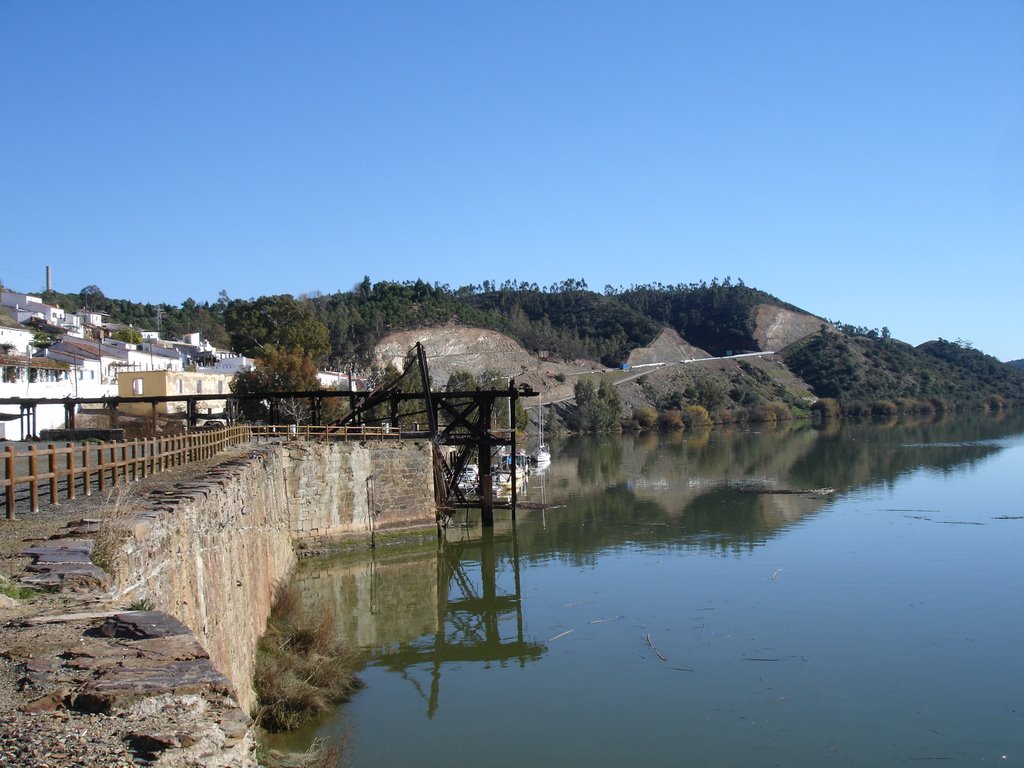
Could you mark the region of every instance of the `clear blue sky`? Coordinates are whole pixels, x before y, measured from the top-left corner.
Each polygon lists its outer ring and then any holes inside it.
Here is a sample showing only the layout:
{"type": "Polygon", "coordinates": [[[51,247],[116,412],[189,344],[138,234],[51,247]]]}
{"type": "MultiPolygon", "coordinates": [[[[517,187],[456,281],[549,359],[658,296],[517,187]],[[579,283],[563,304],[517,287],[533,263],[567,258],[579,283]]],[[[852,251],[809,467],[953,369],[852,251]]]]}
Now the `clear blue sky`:
{"type": "Polygon", "coordinates": [[[361,278],[467,284],[510,279],[547,285],[573,277],[595,289],[649,282],[686,283],[730,275],[831,320],[882,328],[914,344],[933,338],[964,339],[1002,359],[1024,357],[1024,8],[1022,0],[666,1],[260,2],[2,0],[0,4],[0,279],[20,290],[39,290],[49,263],[58,291],[98,284],[107,295],[150,301],[214,300],[222,288],[232,297],[351,289],[361,278]]]}

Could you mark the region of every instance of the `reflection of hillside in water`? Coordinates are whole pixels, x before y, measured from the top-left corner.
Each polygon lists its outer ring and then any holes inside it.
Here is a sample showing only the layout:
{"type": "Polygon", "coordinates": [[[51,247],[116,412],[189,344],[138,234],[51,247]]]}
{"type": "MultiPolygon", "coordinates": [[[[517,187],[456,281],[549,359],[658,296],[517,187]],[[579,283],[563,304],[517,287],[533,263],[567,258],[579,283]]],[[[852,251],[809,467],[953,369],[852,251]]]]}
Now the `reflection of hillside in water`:
{"type": "MultiPolygon", "coordinates": [[[[442,544],[397,551],[378,549],[372,557],[358,556],[302,564],[299,581],[311,606],[333,610],[344,636],[362,648],[406,650],[413,656],[425,653],[423,642],[447,652],[471,644],[487,660],[533,657],[516,628],[516,601],[502,597],[518,593],[519,552],[528,560],[553,556],[582,564],[591,562],[600,550],[624,546],[681,546],[713,551],[743,551],[823,508],[834,496],[779,492],[834,488],[839,495],[861,488],[894,483],[899,477],[920,468],[946,473],[968,467],[999,450],[999,439],[1024,430],[1024,413],[1004,418],[986,416],[900,422],[887,425],[843,423],[815,429],[805,424],[760,431],[714,431],[702,434],[600,436],[574,439],[556,447],[552,466],[530,481],[523,500],[554,505],[550,510],[520,508],[516,537],[507,519],[500,519],[488,545],[477,527],[449,529],[442,544]]],[[[465,513],[478,523],[478,512],[465,513]]]]}
{"type": "Polygon", "coordinates": [[[984,414],[933,419],[919,418],[882,423],[841,423],[821,432],[813,451],[792,466],[790,476],[794,482],[810,485],[826,481],[838,490],[843,491],[894,483],[898,478],[918,469],[926,469],[946,473],[969,467],[1000,450],[999,440],[1020,432],[1024,425],[1024,414],[1003,412],[991,415],[984,414]]]}
{"type": "MultiPolygon", "coordinates": [[[[835,496],[817,492],[830,487],[838,496],[860,488],[890,484],[904,474],[923,468],[946,472],[969,466],[1000,450],[997,440],[1022,430],[1021,414],[904,420],[888,424],[836,423],[817,428],[803,422],[764,430],[610,436],[575,438],[556,448],[555,459],[542,481],[547,502],[557,504],[572,499],[562,510],[546,516],[542,548],[570,549],[585,561],[587,551],[629,543],[657,545],[675,544],[725,550],[748,548],[824,507],[835,496]]],[[[528,498],[536,499],[538,482],[531,481],[528,498]]],[[[534,532],[522,530],[519,535],[531,536],[534,532]]]]}

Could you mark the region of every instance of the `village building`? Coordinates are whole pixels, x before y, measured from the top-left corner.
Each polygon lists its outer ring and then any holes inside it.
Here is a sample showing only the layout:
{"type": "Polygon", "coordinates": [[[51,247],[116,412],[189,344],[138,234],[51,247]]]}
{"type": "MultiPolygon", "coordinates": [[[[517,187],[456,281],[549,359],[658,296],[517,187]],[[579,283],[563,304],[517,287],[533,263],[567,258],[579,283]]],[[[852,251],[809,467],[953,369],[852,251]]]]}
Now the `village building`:
{"type": "Polygon", "coordinates": [[[83,360],[99,360],[103,384],[116,384],[119,376],[123,372],[152,371],[181,371],[184,367],[180,356],[176,350],[152,343],[137,345],[111,339],[88,340],[65,336],[44,350],[44,354],[48,358],[76,365],[83,360]]]}
{"type": "Polygon", "coordinates": [[[23,323],[33,318],[39,319],[53,326],[63,326],[66,320],[66,312],[59,307],[45,304],[39,296],[2,291],[0,295],[0,305],[13,309],[16,321],[23,323]]]}
{"type": "MultiPolygon", "coordinates": [[[[112,388],[101,383],[100,364],[95,360],[80,360],[76,366],[57,360],[21,355],[0,355],[0,399],[17,398],[62,400],[68,398],[97,398],[113,394],[112,388]]],[[[38,434],[41,430],[62,428],[65,424],[66,414],[64,403],[44,403],[36,406],[32,411],[34,418],[30,423],[25,420],[25,410],[19,404],[0,404],[0,440],[19,440],[38,434]]]]}
{"type": "MultiPolygon", "coordinates": [[[[123,372],[118,378],[118,397],[164,397],[190,395],[230,395],[231,375],[186,371],[137,371],[123,372]]],[[[138,416],[184,414],[186,410],[186,404],[183,400],[154,403],[121,403],[120,408],[124,413],[138,416]]],[[[198,402],[197,413],[208,419],[219,419],[224,417],[226,400],[212,399],[198,402]]]]}
{"type": "Polygon", "coordinates": [[[30,356],[33,351],[31,344],[33,337],[32,331],[18,323],[12,318],[0,312],[0,353],[8,355],[19,355],[30,356]]]}
{"type": "Polygon", "coordinates": [[[221,352],[211,355],[207,355],[196,359],[193,363],[200,372],[230,376],[234,376],[239,373],[250,370],[255,366],[255,359],[228,352],[221,352]]]}

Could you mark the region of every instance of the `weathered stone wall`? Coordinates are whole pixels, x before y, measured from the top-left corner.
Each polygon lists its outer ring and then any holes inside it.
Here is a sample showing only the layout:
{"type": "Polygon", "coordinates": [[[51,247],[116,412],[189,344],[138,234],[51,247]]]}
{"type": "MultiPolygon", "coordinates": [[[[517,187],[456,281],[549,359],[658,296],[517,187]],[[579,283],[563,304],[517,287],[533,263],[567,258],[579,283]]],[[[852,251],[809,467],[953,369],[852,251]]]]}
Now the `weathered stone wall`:
{"type": "Polygon", "coordinates": [[[281,452],[275,446],[258,450],[245,459],[229,462],[162,499],[152,510],[137,517],[127,557],[129,583],[119,579],[124,597],[148,600],[153,606],[174,616],[191,629],[209,653],[214,666],[230,679],[240,705],[248,711],[254,702],[252,687],[256,640],[262,633],[269,615],[276,583],[290,572],[295,561],[288,520],[288,507],[282,476],[281,452]]]}
{"type": "Polygon", "coordinates": [[[390,441],[375,443],[324,443],[292,442],[283,446],[283,463],[293,536],[298,540],[369,535],[369,531],[434,524],[436,517],[433,482],[431,443],[424,441],[390,441]]]}
{"type": "Polygon", "coordinates": [[[251,687],[257,642],[269,617],[276,584],[290,573],[295,563],[294,545],[304,540],[342,538],[369,533],[371,518],[375,529],[433,525],[435,521],[431,446],[428,442],[348,443],[310,443],[299,441],[259,448],[243,459],[227,462],[208,474],[150,502],[152,509],[136,517],[125,569],[116,579],[120,598],[147,600],[156,608],[174,616],[191,629],[209,653],[214,666],[230,679],[241,707],[251,710],[255,698],[251,687]]]}

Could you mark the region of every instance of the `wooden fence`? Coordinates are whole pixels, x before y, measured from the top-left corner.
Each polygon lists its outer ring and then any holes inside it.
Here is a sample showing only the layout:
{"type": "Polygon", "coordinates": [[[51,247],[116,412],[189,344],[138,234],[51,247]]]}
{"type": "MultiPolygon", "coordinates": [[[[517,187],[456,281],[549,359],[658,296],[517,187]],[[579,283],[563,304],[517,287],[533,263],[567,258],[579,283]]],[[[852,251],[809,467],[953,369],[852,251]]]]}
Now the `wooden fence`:
{"type": "Polygon", "coordinates": [[[1,453],[3,474],[1,483],[7,519],[16,519],[16,507],[27,505],[30,512],[39,512],[41,498],[51,505],[106,490],[119,484],[137,481],[167,469],[206,459],[230,448],[256,440],[399,440],[403,435],[396,429],[371,427],[261,426],[240,425],[214,430],[204,430],[153,438],[102,443],[50,444],[43,448],[31,444],[17,448],[9,446],[1,453]]]}

